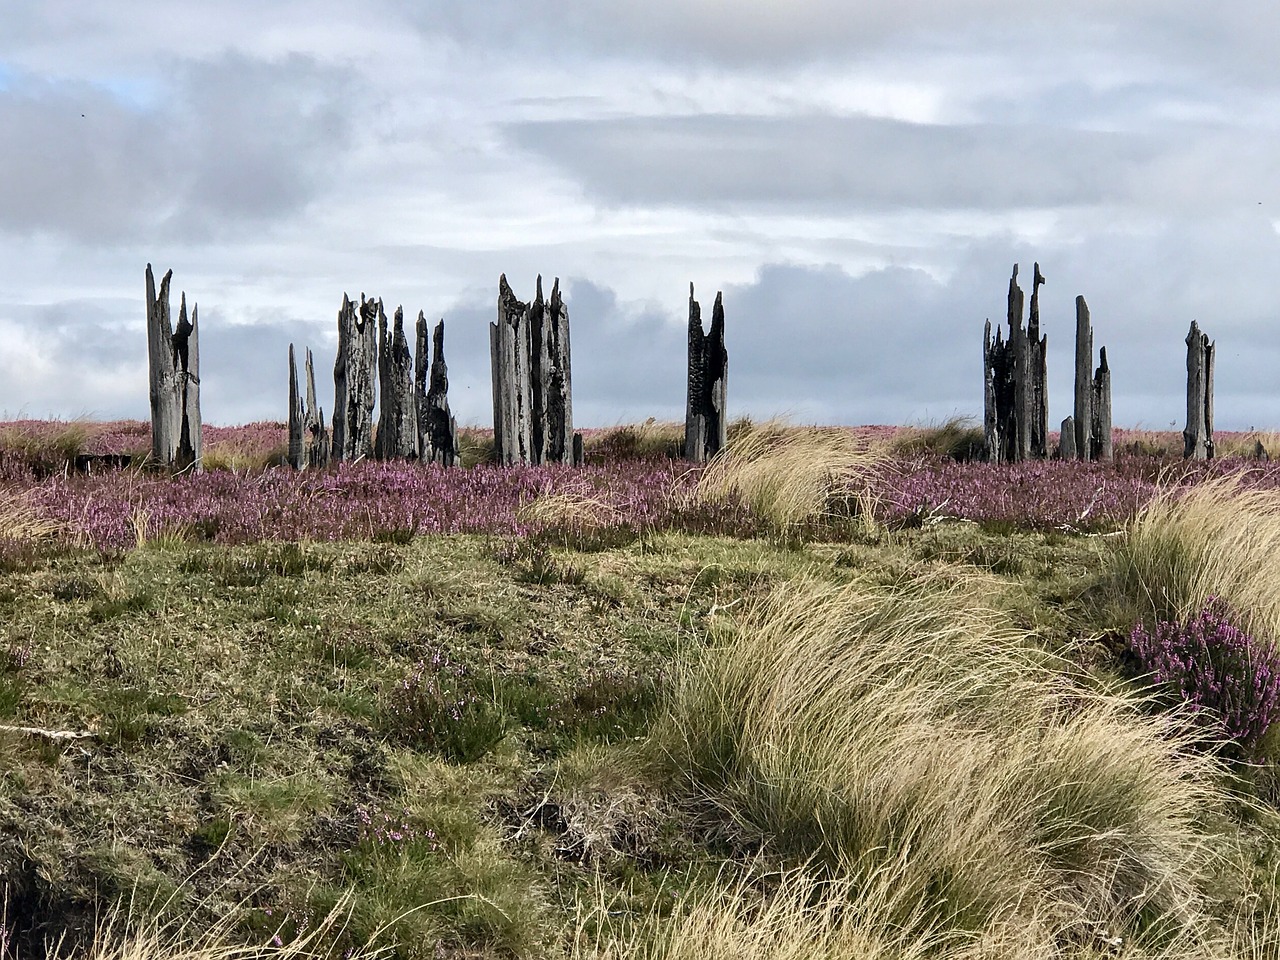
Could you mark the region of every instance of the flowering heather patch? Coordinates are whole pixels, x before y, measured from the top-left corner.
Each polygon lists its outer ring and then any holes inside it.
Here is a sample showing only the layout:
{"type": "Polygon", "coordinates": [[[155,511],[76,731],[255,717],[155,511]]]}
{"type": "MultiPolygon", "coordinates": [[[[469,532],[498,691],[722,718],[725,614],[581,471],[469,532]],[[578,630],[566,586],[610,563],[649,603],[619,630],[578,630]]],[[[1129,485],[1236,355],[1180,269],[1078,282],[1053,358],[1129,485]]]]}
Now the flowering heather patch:
{"type": "Polygon", "coordinates": [[[709,506],[692,502],[693,476],[682,463],[636,461],[581,468],[563,466],[455,469],[405,462],[342,464],[329,470],[299,474],[281,467],[243,476],[224,471],[170,478],[120,471],[85,477],[51,477],[30,487],[29,503],[43,517],[64,523],[68,531],[98,548],[130,547],[142,540],[177,535],[233,544],[272,540],[337,540],[382,538],[402,534],[491,533],[509,537],[541,531],[537,518],[523,519],[521,508],[541,496],[565,494],[608,503],[615,527],[640,534],[650,530],[676,528],[711,533],[750,533],[755,526],[743,508],[732,505],[709,506]]]}
{"type": "Polygon", "coordinates": [[[1243,632],[1231,622],[1226,604],[1212,596],[1200,612],[1185,624],[1161,621],[1152,635],[1140,623],[1133,628],[1129,643],[1137,658],[1157,683],[1167,686],[1196,711],[1210,718],[1231,739],[1246,749],[1256,746],[1280,715],[1280,655],[1274,647],[1243,632]]]}
{"type": "Polygon", "coordinates": [[[884,471],[872,485],[877,498],[877,519],[889,525],[908,526],[943,518],[1029,529],[1064,529],[1082,531],[1115,529],[1127,522],[1160,490],[1172,486],[1189,486],[1212,478],[1239,473],[1248,487],[1280,487],[1280,466],[1232,458],[1209,461],[1169,461],[1143,457],[1123,458],[1113,464],[1054,460],[991,464],[927,457],[898,462],[897,468],[884,471]]]}
{"type": "Polygon", "coordinates": [[[415,846],[434,850],[440,848],[435,832],[428,828],[419,830],[412,822],[410,809],[405,808],[393,813],[380,804],[368,805],[361,803],[356,805],[354,812],[359,842],[371,848],[388,848],[400,846],[416,841],[423,841],[415,846]]]}

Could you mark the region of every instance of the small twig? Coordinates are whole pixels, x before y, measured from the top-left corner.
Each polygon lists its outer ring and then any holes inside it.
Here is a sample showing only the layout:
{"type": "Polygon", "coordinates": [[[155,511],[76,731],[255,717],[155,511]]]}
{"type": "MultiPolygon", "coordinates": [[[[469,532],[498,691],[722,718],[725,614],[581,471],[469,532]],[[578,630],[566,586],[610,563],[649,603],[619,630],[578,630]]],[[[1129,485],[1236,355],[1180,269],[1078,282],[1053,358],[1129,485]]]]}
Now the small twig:
{"type": "Polygon", "coordinates": [[[96,735],[91,731],[65,731],[31,727],[8,725],[0,725],[0,732],[15,733],[44,737],[51,740],[72,740],[90,738],[96,735]]]}

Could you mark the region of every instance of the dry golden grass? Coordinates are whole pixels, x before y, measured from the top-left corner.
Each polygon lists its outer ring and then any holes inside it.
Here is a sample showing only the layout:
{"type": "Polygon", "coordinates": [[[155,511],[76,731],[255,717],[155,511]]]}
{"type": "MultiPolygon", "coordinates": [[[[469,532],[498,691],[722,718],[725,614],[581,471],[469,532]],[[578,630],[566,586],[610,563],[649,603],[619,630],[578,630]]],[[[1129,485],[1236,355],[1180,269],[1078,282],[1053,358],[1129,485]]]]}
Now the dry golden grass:
{"type": "Polygon", "coordinates": [[[604,500],[573,492],[561,492],[541,495],[523,504],[517,511],[517,517],[521,522],[546,528],[565,528],[581,530],[592,530],[606,527],[619,521],[618,509],[604,500]]]}
{"type": "Polygon", "coordinates": [[[871,509],[868,481],[884,464],[886,454],[847,430],[836,428],[792,427],[777,421],[771,421],[738,433],[708,465],[699,481],[697,495],[709,500],[737,497],[769,523],[776,533],[787,535],[802,527],[828,519],[839,512],[851,512],[869,518],[871,509]]]}
{"type": "Polygon", "coordinates": [[[1202,608],[1209,596],[1223,597],[1248,630],[1263,636],[1280,639],[1280,490],[1246,489],[1237,477],[1225,477],[1190,488],[1171,488],[1150,502],[1132,523],[1125,538],[1118,543],[1112,563],[1112,583],[1124,599],[1135,606],[1137,618],[1183,620],[1202,608]]]}
{"type": "Polygon", "coordinates": [[[1197,931],[1204,922],[1203,873],[1210,858],[1202,817],[1222,804],[1215,763],[1189,749],[1176,720],[1139,715],[1132,702],[1075,687],[1061,672],[1063,665],[1038,652],[979,600],[982,583],[933,579],[882,587],[797,582],[783,587],[751,611],[737,633],[687,669],[657,735],[696,800],[730,818],[745,841],[802,861],[815,856],[835,875],[861,879],[895,869],[899,902],[912,908],[885,923],[916,924],[920,905],[932,909],[931,922],[945,929],[983,931],[1007,922],[1044,924],[1056,931],[1110,932],[1119,935],[1156,926],[1171,935],[1197,931]]]}
{"type": "Polygon", "coordinates": [[[0,540],[23,541],[42,540],[54,536],[60,529],[60,525],[54,521],[41,517],[23,494],[0,491],[0,540]]]}

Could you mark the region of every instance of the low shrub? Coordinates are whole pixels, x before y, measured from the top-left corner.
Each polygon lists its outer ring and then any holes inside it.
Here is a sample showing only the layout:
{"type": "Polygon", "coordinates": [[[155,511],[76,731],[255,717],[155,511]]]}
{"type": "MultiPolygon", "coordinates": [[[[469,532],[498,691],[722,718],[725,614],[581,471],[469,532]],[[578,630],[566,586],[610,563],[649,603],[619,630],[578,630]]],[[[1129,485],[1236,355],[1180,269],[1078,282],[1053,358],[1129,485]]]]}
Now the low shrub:
{"type": "Polygon", "coordinates": [[[444,650],[435,650],[429,658],[419,661],[389,693],[386,715],[391,735],[412,746],[435,751],[456,762],[472,762],[485,755],[507,735],[507,719],[496,703],[491,684],[480,681],[466,665],[454,662],[444,650]]]}
{"type": "Polygon", "coordinates": [[[1160,685],[1170,690],[1208,723],[1246,751],[1254,750],[1280,715],[1280,655],[1274,647],[1247,634],[1232,622],[1226,603],[1212,596],[1201,610],[1186,622],[1160,621],[1151,633],[1141,624],[1134,625],[1129,644],[1144,670],[1160,685]]]}

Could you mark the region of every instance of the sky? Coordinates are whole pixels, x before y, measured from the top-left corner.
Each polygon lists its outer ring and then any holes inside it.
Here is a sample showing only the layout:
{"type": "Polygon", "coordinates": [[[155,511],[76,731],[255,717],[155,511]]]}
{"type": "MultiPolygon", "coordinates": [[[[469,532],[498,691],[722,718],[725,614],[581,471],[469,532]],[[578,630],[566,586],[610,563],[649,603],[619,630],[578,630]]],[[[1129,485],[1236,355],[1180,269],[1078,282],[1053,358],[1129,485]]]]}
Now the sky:
{"type": "Polygon", "coordinates": [[[336,318],[344,293],[445,321],[451,404],[460,424],[490,424],[488,323],[495,318],[500,273],[523,300],[559,276],[571,319],[575,419],[580,427],[683,417],[689,283],[708,317],[717,291],[725,298],[729,414],[827,424],[925,424],[982,413],[983,321],[1002,322],[1012,264],[1027,283],[1038,260],[1053,424],[1071,413],[1076,295],[1088,300],[1096,345],[1108,348],[1117,426],[1181,430],[1185,421],[1185,337],[1192,319],[1217,343],[1215,412],[1219,429],[1280,429],[1280,71],[1273,66],[1280,6],[1257,0],[1065,0],[1045,5],[1003,0],[302,0],[111,0],[0,0],[0,418],[148,417],[144,269],[173,270],[173,292],[199,304],[203,420],[216,425],[286,418],[288,344],[314,350],[321,405],[332,408],[336,318]]]}

